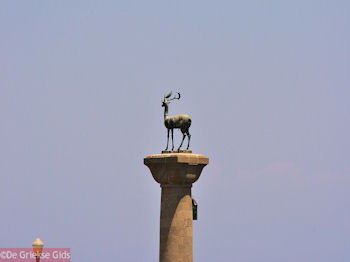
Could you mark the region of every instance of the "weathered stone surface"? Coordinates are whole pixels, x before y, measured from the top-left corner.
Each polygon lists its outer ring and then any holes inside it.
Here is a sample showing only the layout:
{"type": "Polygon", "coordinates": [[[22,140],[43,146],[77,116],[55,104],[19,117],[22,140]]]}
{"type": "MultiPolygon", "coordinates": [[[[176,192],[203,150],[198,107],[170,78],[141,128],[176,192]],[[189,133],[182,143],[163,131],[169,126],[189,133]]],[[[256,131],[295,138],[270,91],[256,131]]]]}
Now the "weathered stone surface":
{"type": "Polygon", "coordinates": [[[209,160],[208,158],[204,156],[199,154],[177,153],[171,153],[167,154],[150,155],[144,159],[144,164],[149,167],[154,179],[161,184],[189,184],[193,183],[198,180],[199,177],[204,166],[208,164],[209,160]]]}
{"type": "Polygon", "coordinates": [[[191,187],[185,185],[182,187],[162,187],[161,204],[160,227],[160,254],[159,258],[161,262],[189,261],[193,261],[193,245],[192,240],[193,236],[192,229],[192,210],[191,187]]]}
{"type": "Polygon", "coordinates": [[[203,155],[184,153],[174,153],[164,154],[158,155],[153,155],[149,156],[144,159],[144,164],[150,168],[153,178],[160,184],[162,189],[161,198],[160,231],[160,245],[159,262],[193,262],[193,228],[192,219],[193,221],[191,190],[192,185],[199,177],[204,166],[208,164],[209,159],[203,155]]]}

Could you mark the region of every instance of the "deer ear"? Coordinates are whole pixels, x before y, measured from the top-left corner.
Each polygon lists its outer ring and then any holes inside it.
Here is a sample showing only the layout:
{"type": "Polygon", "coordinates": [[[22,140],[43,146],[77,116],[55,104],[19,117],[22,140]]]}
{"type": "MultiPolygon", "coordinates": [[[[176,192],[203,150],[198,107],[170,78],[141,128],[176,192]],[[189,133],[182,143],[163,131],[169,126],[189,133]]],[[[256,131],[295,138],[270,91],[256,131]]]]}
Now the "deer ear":
{"type": "Polygon", "coordinates": [[[169,94],[165,96],[165,98],[169,98],[172,94],[172,92],[171,90],[169,94]]]}

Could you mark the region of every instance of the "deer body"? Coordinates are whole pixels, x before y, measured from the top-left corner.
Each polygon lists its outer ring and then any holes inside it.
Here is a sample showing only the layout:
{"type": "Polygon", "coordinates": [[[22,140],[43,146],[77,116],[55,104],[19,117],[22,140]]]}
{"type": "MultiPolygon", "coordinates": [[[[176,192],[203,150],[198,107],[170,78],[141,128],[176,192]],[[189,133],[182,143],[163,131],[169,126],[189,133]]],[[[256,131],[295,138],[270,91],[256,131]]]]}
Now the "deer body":
{"type": "Polygon", "coordinates": [[[168,116],[168,106],[171,100],[178,99],[180,99],[180,93],[178,93],[178,97],[177,98],[175,97],[171,99],[167,100],[171,95],[171,91],[164,99],[163,102],[162,107],[164,107],[164,122],[165,126],[167,129],[167,145],[165,151],[168,149],[169,139],[169,133],[171,130],[172,144],[172,150],[174,150],[173,133],[173,129],[180,129],[183,135],[183,138],[178,150],[179,151],[181,147],[186,136],[187,134],[188,139],[188,143],[187,148],[188,150],[190,143],[190,138],[191,136],[189,132],[189,128],[191,125],[191,119],[189,115],[185,114],[178,115],[174,116],[168,116]]]}

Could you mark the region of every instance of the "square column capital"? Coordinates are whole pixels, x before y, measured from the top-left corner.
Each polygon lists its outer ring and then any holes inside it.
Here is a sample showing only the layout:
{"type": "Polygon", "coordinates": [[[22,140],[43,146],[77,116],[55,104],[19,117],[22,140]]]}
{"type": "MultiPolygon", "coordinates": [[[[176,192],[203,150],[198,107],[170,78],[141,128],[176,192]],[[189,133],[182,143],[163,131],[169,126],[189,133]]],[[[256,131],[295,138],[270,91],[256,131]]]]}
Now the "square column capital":
{"type": "Polygon", "coordinates": [[[209,163],[209,159],[204,155],[188,153],[165,153],[163,154],[151,155],[144,158],[144,164],[149,167],[153,177],[158,183],[162,184],[175,184],[179,185],[184,184],[191,184],[198,180],[203,168],[209,163]]]}

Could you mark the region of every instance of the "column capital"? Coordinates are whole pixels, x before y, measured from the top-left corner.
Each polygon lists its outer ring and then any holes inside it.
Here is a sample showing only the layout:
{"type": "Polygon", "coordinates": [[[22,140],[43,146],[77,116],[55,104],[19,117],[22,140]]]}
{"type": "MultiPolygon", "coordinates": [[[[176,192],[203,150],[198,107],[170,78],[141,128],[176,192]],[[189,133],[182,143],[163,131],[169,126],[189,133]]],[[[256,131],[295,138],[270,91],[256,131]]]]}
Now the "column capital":
{"type": "Polygon", "coordinates": [[[197,181],[200,175],[203,168],[209,163],[209,159],[204,155],[188,153],[164,153],[162,154],[150,155],[144,158],[144,164],[149,167],[150,170],[154,179],[163,186],[164,185],[182,185],[187,184],[189,185],[197,181]]]}

